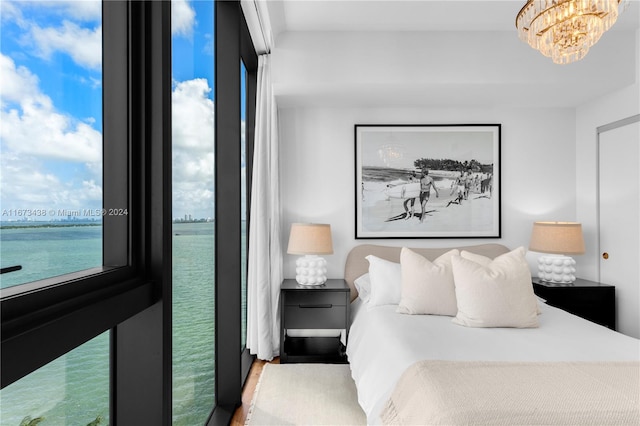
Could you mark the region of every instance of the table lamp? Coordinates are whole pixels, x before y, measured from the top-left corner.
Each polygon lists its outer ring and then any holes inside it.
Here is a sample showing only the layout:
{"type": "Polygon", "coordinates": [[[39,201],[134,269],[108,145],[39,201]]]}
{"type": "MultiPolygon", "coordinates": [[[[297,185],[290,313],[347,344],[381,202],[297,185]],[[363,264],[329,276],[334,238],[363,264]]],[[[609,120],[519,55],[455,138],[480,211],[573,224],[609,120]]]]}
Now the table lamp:
{"type": "Polygon", "coordinates": [[[555,283],[573,283],[576,278],[575,259],[566,255],[575,254],[584,254],[585,250],[581,224],[574,222],[534,222],[530,241],[529,250],[549,254],[538,258],[538,277],[543,281],[555,283]]]}
{"type": "Polygon", "coordinates": [[[297,259],[296,264],[296,281],[302,285],[323,285],[326,281],[327,265],[326,260],[318,255],[333,254],[331,231],[330,225],[326,224],[298,223],[293,223],[291,228],[287,253],[290,254],[305,255],[297,259]]]}

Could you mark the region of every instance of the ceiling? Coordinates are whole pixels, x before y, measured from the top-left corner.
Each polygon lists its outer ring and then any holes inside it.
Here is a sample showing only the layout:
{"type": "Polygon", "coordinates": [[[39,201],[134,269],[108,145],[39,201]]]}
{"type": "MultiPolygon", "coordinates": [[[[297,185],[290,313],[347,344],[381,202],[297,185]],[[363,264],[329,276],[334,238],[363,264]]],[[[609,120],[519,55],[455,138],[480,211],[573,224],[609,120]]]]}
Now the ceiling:
{"type": "MultiPolygon", "coordinates": [[[[293,49],[308,51],[307,63],[313,61],[312,52],[320,51],[330,58],[326,40],[338,50],[343,48],[336,38],[343,39],[351,46],[356,39],[361,47],[367,47],[367,42],[379,46],[382,37],[395,37],[412,32],[432,39],[458,33],[472,40],[483,37],[506,40],[501,55],[477,61],[485,61],[484,65],[476,62],[473,66],[488,67],[499,75],[484,82],[464,79],[452,80],[446,70],[441,73],[441,78],[422,82],[412,79],[402,82],[379,79],[370,83],[358,82],[339,76],[335,77],[331,87],[327,86],[325,76],[314,72],[310,65],[300,65],[298,72],[289,70],[293,64],[288,63],[276,90],[281,106],[293,106],[311,104],[334,105],[377,105],[476,106],[481,105],[574,107],[626,87],[637,81],[638,33],[640,26],[640,0],[631,0],[609,33],[614,33],[600,40],[600,49],[592,49],[584,60],[570,66],[556,65],[518,40],[514,19],[526,0],[349,0],[266,0],[266,6],[274,51],[285,55],[293,49]],[[386,83],[394,86],[385,88],[386,83]]],[[[337,53],[333,58],[339,61],[345,57],[337,53]]],[[[445,55],[439,65],[447,62],[445,55]]],[[[375,62],[369,68],[376,70],[375,62]]],[[[348,61],[334,65],[345,65],[348,61]]],[[[395,54],[387,52],[390,58],[395,54]]]]}
{"type": "MultiPolygon", "coordinates": [[[[276,36],[283,31],[511,31],[515,31],[515,17],[525,2],[524,0],[393,0],[349,0],[269,0],[268,5],[273,33],[276,36]]],[[[612,30],[627,30],[640,28],[640,0],[631,0],[612,30]]]]}

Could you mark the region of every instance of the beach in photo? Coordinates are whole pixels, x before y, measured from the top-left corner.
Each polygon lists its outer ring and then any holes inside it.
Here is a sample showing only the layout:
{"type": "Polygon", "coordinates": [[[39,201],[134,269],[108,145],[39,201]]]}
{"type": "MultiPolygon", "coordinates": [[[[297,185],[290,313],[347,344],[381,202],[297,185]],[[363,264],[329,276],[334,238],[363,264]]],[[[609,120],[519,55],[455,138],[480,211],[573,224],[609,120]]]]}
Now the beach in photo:
{"type": "Polygon", "coordinates": [[[410,180],[401,177],[411,176],[412,170],[378,169],[364,168],[363,175],[361,202],[361,229],[364,235],[368,232],[397,235],[409,237],[426,233],[434,237],[479,235],[489,235],[495,231],[496,214],[492,197],[492,187],[487,186],[482,188],[481,181],[488,178],[486,174],[472,174],[472,180],[478,184],[471,184],[466,200],[460,196],[456,180],[460,173],[452,171],[430,171],[429,176],[433,177],[435,189],[431,188],[428,200],[425,205],[425,218],[421,219],[422,209],[419,197],[401,197],[401,188],[410,184],[410,180]]]}

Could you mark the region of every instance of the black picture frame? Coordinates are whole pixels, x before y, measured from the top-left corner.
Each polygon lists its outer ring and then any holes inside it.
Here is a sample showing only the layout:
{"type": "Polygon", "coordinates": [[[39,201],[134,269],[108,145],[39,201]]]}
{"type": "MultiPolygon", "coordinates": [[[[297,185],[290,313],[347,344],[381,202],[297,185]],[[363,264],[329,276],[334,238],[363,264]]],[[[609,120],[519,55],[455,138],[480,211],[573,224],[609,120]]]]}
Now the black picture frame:
{"type": "Polygon", "coordinates": [[[355,239],[426,238],[501,238],[501,175],[500,170],[501,124],[433,124],[409,125],[356,124],[354,128],[355,150],[355,239]]]}

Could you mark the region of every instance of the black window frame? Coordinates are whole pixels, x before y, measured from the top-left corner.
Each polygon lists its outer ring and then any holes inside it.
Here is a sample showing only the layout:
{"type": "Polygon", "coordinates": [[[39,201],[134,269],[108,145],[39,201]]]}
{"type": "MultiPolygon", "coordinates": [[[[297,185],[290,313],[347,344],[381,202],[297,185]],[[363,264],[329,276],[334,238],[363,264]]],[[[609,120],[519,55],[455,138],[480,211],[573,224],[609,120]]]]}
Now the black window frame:
{"type": "Polygon", "coordinates": [[[240,352],[241,342],[241,207],[240,175],[241,141],[241,98],[240,63],[244,63],[246,71],[246,117],[245,130],[247,177],[247,233],[250,225],[251,175],[253,163],[253,154],[258,58],[239,1],[215,1],[215,97],[216,107],[215,130],[215,215],[216,219],[215,236],[216,269],[215,273],[216,315],[215,357],[216,386],[216,404],[207,425],[229,424],[236,408],[241,405],[242,389],[254,358],[246,347],[240,352]]]}

